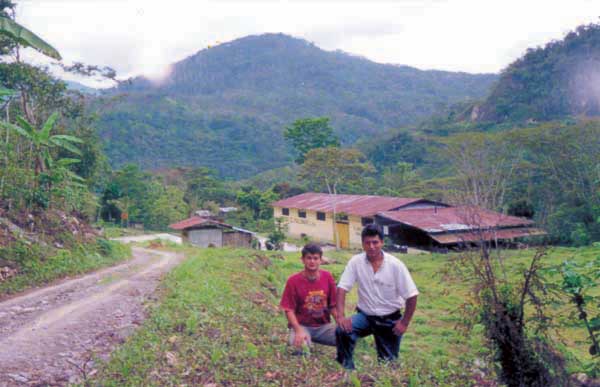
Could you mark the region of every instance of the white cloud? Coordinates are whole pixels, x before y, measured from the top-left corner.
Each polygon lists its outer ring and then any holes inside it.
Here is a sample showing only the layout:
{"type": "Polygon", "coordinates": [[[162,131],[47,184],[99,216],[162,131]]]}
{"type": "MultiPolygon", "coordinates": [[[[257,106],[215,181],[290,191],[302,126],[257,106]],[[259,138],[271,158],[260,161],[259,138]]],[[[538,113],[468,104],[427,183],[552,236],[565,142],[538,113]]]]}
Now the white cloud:
{"type": "Polygon", "coordinates": [[[108,0],[31,0],[18,2],[18,20],[53,44],[62,54],[66,61],[82,61],[86,63],[112,66],[123,76],[163,73],[168,65],[219,41],[224,42],[247,35],[268,32],[282,32],[305,38],[326,49],[339,49],[381,62],[411,65],[419,68],[474,72],[497,72],[524,53],[527,47],[540,45],[552,39],[560,39],[568,31],[580,24],[597,21],[600,11],[600,2],[582,0],[560,1],[495,1],[411,1],[212,1],[208,0],[159,2],[135,0],[116,1],[108,0]]]}

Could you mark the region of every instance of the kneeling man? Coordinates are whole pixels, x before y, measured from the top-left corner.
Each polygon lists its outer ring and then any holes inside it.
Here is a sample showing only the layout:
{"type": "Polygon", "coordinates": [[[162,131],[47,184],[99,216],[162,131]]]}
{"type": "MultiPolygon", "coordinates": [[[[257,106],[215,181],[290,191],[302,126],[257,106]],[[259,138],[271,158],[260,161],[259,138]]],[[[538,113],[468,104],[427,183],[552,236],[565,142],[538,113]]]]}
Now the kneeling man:
{"type": "Polygon", "coordinates": [[[357,339],[373,334],[379,361],[395,361],[398,357],[401,339],[409,324],[416,308],[418,291],[406,266],[397,258],[382,251],[383,241],[383,232],[379,226],[371,224],[364,228],[361,235],[364,252],[353,257],[347,264],[338,284],[337,305],[337,361],[346,369],[354,369],[353,353],[357,339]],[[345,294],[350,291],[354,284],[358,284],[358,298],[357,313],[350,318],[345,317],[345,294]],[[403,316],[400,308],[405,308],[403,316]]]}
{"type": "Polygon", "coordinates": [[[299,349],[305,346],[310,346],[312,342],[334,346],[336,345],[335,331],[336,327],[331,323],[330,315],[336,316],[335,304],[336,300],[336,285],[332,275],[327,271],[320,269],[322,254],[322,250],[317,244],[307,244],[302,250],[302,261],[304,265],[304,270],[289,277],[279,306],[285,311],[290,330],[289,343],[299,349]]]}

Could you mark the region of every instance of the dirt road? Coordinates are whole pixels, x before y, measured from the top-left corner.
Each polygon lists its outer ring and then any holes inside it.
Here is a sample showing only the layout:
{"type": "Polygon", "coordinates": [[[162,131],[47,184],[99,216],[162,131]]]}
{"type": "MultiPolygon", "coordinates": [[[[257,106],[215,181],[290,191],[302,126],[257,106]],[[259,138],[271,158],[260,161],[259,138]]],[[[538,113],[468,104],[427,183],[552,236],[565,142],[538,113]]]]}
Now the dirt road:
{"type": "Polygon", "coordinates": [[[94,373],[94,358],[107,358],[113,348],[120,343],[139,326],[144,317],[144,302],[151,298],[162,275],[184,259],[182,255],[168,252],[161,252],[133,247],[134,257],[128,262],[52,286],[36,290],[0,303],[0,386],[49,385],[61,385],[81,381],[84,374],[94,373]]]}

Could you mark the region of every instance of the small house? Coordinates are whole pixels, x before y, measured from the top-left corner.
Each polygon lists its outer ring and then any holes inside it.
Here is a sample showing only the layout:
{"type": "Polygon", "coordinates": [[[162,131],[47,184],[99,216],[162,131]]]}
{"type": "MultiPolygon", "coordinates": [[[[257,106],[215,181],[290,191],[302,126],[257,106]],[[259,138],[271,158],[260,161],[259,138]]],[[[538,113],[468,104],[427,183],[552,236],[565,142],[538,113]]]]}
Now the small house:
{"type": "Polygon", "coordinates": [[[252,246],[253,232],[232,226],[215,219],[195,215],[195,216],[170,225],[170,228],[181,232],[183,241],[199,247],[234,247],[249,248],[252,246]]]}

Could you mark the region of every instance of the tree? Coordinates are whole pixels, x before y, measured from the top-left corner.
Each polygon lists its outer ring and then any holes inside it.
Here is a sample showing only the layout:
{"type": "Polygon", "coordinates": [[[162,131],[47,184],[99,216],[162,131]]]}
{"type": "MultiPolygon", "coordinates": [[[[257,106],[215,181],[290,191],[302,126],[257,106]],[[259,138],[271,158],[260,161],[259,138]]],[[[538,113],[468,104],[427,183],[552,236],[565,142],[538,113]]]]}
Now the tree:
{"type": "Polygon", "coordinates": [[[34,165],[35,176],[39,175],[41,172],[45,172],[51,162],[52,158],[50,152],[50,148],[59,147],[81,156],[81,151],[77,148],[76,143],[82,143],[82,140],[74,136],[68,135],[52,135],[51,132],[58,117],[58,113],[53,113],[44,124],[41,129],[36,130],[32,124],[22,117],[18,116],[17,120],[20,125],[16,125],[5,122],[0,122],[1,126],[11,129],[27,139],[31,142],[31,153],[35,160],[34,165]]]}
{"type": "Polygon", "coordinates": [[[466,133],[451,137],[445,141],[444,157],[453,167],[456,178],[457,186],[453,194],[457,197],[449,199],[456,202],[458,197],[459,204],[478,206],[494,210],[504,210],[505,198],[509,185],[521,158],[519,154],[520,148],[500,135],[487,135],[480,133],[466,133]]]}
{"type": "Polygon", "coordinates": [[[168,225],[185,218],[188,214],[188,207],[184,201],[184,192],[175,186],[161,187],[158,196],[151,204],[150,210],[144,220],[144,225],[153,229],[162,230],[166,229],[168,225]]]}
{"type": "Polygon", "coordinates": [[[382,180],[385,191],[386,191],[393,195],[398,195],[398,192],[410,184],[417,180],[418,176],[414,168],[413,164],[401,161],[392,166],[383,168],[382,180]]]}
{"type": "Polygon", "coordinates": [[[237,193],[237,201],[241,204],[247,207],[253,211],[254,220],[263,219],[269,219],[272,215],[272,208],[269,204],[279,199],[279,196],[271,190],[261,191],[253,187],[245,187],[237,193]]]}
{"type": "Polygon", "coordinates": [[[211,201],[219,203],[228,197],[228,193],[222,181],[217,178],[214,170],[204,167],[197,167],[184,172],[185,186],[185,200],[193,210],[198,209],[203,206],[206,201],[211,201]]]}
{"type": "Polygon", "coordinates": [[[297,164],[302,164],[305,159],[305,155],[311,150],[317,148],[334,147],[338,147],[340,143],[332,128],[329,124],[329,118],[324,117],[318,118],[306,118],[297,120],[290,126],[285,129],[284,137],[293,147],[297,155],[295,160],[297,164]]]}
{"type": "MultiPolygon", "coordinates": [[[[358,150],[354,149],[343,149],[335,147],[329,147],[325,148],[317,148],[309,151],[301,168],[300,177],[316,186],[325,187],[330,195],[332,195],[333,205],[333,219],[336,219],[336,207],[338,188],[344,184],[358,184],[363,176],[370,172],[374,172],[375,168],[366,159],[365,155],[358,150]]],[[[335,222],[332,222],[337,247],[339,247],[339,237],[335,222]]]]}

